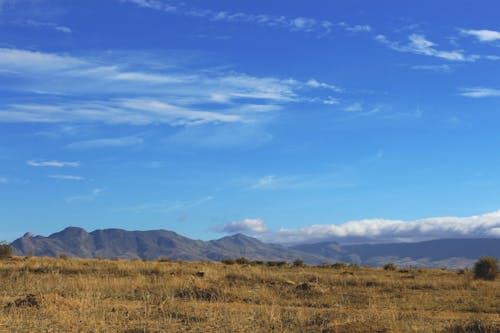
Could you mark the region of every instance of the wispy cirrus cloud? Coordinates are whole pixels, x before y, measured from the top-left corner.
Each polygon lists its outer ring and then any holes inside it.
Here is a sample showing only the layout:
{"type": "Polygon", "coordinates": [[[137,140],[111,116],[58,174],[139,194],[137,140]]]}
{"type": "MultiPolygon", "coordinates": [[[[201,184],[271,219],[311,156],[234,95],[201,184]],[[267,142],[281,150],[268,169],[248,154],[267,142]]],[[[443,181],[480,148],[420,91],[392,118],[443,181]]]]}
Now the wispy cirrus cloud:
{"type": "Polygon", "coordinates": [[[407,43],[403,43],[391,41],[384,35],[378,35],[374,38],[394,51],[411,53],[439,58],[451,61],[462,62],[474,62],[481,57],[477,55],[468,55],[462,50],[455,50],[445,51],[437,49],[437,44],[436,44],[429,40],[425,36],[418,34],[410,34],[407,43]]]}
{"type": "Polygon", "coordinates": [[[51,18],[54,18],[59,15],[53,13],[56,11],[48,10],[46,5],[44,6],[43,1],[35,0],[0,0],[0,14],[4,14],[0,21],[0,25],[9,25],[17,27],[30,27],[35,29],[50,30],[61,33],[67,34],[71,34],[72,30],[67,26],[51,21],[51,18]]]}
{"type": "Polygon", "coordinates": [[[264,190],[268,191],[279,190],[296,190],[312,188],[321,188],[325,187],[332,188],[352,187],[352,184],[344,179],[337,173],[324,173],[312,175],[307,174],[287,175],[278,176],[276,175],[267,175],[262,177],[251,183],[248,189],[253,190],[264,190]]]}
{"type": "Polygon", "coordinates": [[[48,177],[52,179],[62,180],[77,181],[81,181],[85,180],[85,178],[80,176],[72,175],[66,175],[59,174],[55,175],[49,175],[48,177]]]}
{"type": "Polygon", "coordinates": [[[119,208],[118,211],[131,212],[137,213],[148,212],[166,212],[191,209],[206,203],[214,199],[211,195],[194,200],[176,201],[153,202],[138,204],[140,205],[134,205],[127,207],[119,208]]]}
{"type": "Polygon", "coordinates": [[[70,161],[72,162],[66,161],[51,160],[49,161],[39,161],[29,160],[25,162],[27,163],[26,164],[33,167],[55,167],[59,168],[66,167],[78,167],[80,166],[80,162],[76,161],[70,161]]]}
{"type": "Polygon", "coordinates": [[[445,73],[449,73],[453,72],[453,68],[450,65],[446,64],[442,64],[438,65],[414,65],[410,67],[411,69],[418,70],[428,71],[445,73]]]}
{"type": "Polygon", "coordinates": [[[239,115],[189,109],[168,104],[162,101],[138,98],[138,99],[117,100],[82,102],[72,102],[56,104],[13,104],[0,111],[0,122],[57,123],[84,122],[114,124],[146,125],[156,123],[164,123],[174,125],[179,125],[226,122],[243,122],[243,117],[239,115]]]}
{"type": "Polygon", "coordinates": [[[351,25],[345,22],[342,22],[338,23],[339,26],[344,28],[346,31],[353,32],[368,32],[372,31],[372,27],[369,25],[351,25]]]}
{"type": "Polygon", "coordinates": [[[273,139],[273,135],[267,131],[264,127],[257,124],[249,123],[242,124],[220,124],[209,126],[191,126],[183,128],[167,138],[163,141],[167,146],[182,147],[200,147],[208,149],[229,149],[237,147],[240,148],[254,148],[265,144],[269,142],[273,139]]]}
{"type": "Polygon", "coordinates": [[[337,98],[330,96],[327,97],[327,98],[323,100],[323,104],[330,105],[336,105],[340,103],[340,100],[337,98]]]}
{"type": "Polygon", "coordinates": [[[317,33],[321,36],[328,34],[335,28],[343,29],[348,32],[355,33],[368,32],[372,30],[371,26],[367,25],[352,25],[345,22],[341,22],[335,23],[328,20],[321,20],[309,17],[288,17],[281,15],[253,14],[251,13],[214,10],[189,6],[184,3],[163,1],[159,0],[122,0],[120,1],[132,3],[140,7],[161,11],[167,13],[181,15],[194,18],[205,19],[214,22],[239,23],[253,24],[273,28],[279,28],[294,32],[317,33]]]}
{"type": "Polygon", "coordinates": [[[465,97],[476,98],[496,97],[500,97],[500,89],[496,89],[481,87],[473,87],[471,88],[465,88],[461,89],[460,95],[465,97]]]}
{"type": "Polygon", "coordinates": [[[62,25],[52,22],[45,22],[34,20],[27,20],[27,21],[19,23],[24,25],[31,26],[37,28],[48,29],[57,31],[66,34],[71,34],[72,32],[71,28],[70,28],[66,26],[62,25]]]}
{"type": "Polygon", "coordinates": [[[364,110],[363,106],[360,102],[356,102],[349,105],[344,108],[344,111],[351,112],[360,112],[364,110]]]}
{"type": "Polygon", "coordinates": [[[104,138],[88,140],[78,141],[69,144],[65,146],[66,148],[79,150],[88,149],[105,148],[128,147],[142,145],[144,141],[141,137],[133,136],[125,136],[127,137],[104,138]]]}
{"type": "Polygon", "coordinates": [[[258,235],[262,240],[275,243],[290,244],[310,243],[327,241],[345,243],[376,243],[399,242],[411,242],[445,238],[500,238],[500,211],[491,213],[467,217],[436,217],[411,221],[379,219],[369,219],[347,222],[340,224],[313,225],[295,229],[270,230],[264,225],[260,226],[265,230],[258,235]]]}
{"type": "Polygon", "coordinates": [[[66,203],[70,204],[80,202],[91,202],[95,200],[105,192],[105,188],[94,188],[90,193],[79,195],[73,196],[66,198],[66,203]]]}
{"type": "Polygon", "coordinates": [[[297,102],[320,103],[323,96],[342,92],[341,88],[329,83],[319,81],[313,78],[302,82],[291,78],[258,77],[232,71],[216,71],[185,68],[174,63],[160,68],[155,65],[148,69],[147,61],[141,64],[130,64],[134,61],[77,57],[70,55],[39,52],[25,50],[0,48],[0,76],[8,76],[11,83],[7,88],[12,96],[30,94],[39,97],[37,103],[25,103],[25,98],[0,106],[0,122],[21,122],[56,123],[89,122],[115,124],[147,125],[153,123],[162,123],[176,126],[220,123],[251,122],[268,112],[279,110],[283,105],[297,102]]]}
{"type": "Polygon", "coordinates": [[[481,42],[491,42],[500,40],[500,31],[482,29],[480,30],[468,29],[470,30],[464,29],[460,29],[461,33],[467,35],[472,36],[476,38],[481,42]]]}

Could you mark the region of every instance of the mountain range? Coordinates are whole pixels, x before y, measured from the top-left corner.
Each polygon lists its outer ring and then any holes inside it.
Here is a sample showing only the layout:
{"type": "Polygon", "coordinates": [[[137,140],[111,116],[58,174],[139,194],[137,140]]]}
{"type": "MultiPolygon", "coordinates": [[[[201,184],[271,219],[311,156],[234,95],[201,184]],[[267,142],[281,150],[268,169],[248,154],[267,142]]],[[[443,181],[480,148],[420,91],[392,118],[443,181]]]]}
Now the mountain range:
{"type": "Polygon", "coordinates": [[[15,254],[54,257],[64,254],[69,257],[90,258],[130,258],[153,259],[167,258],[174,260],[197,261],[218,261],[228,258],[246,257],[250,260],[281,261],[292,261],[298,257],[308,264],[316,264],[342,262],[373,266],[381,266],[388,262],[393,262],[398,265],[412,267],[433,267],[456,268],[470,267],[479,257],[490,256],[500,258],[500,239],[443,239],[411,243],[371,244],[346,245],[330,242],[297,245],[288,247],[280,245],[264,243],[257,239],[241,234],[237,234],[210,241],[194,240],[166,230],[136,231],[128,231],[120,229],[107,229],[88,232],[81,228],[70,227],[46,237],[28,233],[11,244],[15,254]]]}

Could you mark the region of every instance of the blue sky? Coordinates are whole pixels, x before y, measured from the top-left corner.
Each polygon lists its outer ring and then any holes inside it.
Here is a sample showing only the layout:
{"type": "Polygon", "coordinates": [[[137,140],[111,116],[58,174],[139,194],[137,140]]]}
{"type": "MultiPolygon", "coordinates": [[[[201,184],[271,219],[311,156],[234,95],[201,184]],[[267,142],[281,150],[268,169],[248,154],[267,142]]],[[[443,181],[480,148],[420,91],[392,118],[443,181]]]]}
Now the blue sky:
{"type": "Polygon", "coordinates": [[[345,242],[409,241],[446,237],[500,237],[500,136],[498,132],[500,93],[500,26],[497,19],[500,6],[497,1],[421,1],[417,2],[385,1],[189,1],[135,0],[78,1],[0,0],[0,239],[13,240],[28,231],[46,235],[71,225],[88,229],[119,228],[134,230],[169,229],[194,238],[210,239],[241,231],[268,241],[287,243],[326,240],[345,242]]]}

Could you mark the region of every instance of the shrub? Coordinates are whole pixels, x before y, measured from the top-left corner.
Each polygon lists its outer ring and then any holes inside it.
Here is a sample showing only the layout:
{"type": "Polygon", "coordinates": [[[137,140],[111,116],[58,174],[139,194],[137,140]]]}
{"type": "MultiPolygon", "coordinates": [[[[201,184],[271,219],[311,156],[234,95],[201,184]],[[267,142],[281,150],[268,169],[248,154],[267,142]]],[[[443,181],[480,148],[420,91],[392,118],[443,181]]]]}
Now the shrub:
{"type": "Polygon", "coordinates": [[[477,279],[494,280],[498,271],[498,259],[491,257],[483,257],[478,260],[475,264],[474,269],[474,277],[477,279]]]}
{"type": "Polygon", "coordinates": [[[443,331],[446,333],[467,333],[471,332],[478,333],[495,333],[499,332],[500,326],[489,320],[480,317],[478,318],[472,318],[466,321],[458,321],[443,331]]]}
{"type": "Polygon", "coordinates": [[[222,263],[227,265],[231,265],[235,264],[235,260],[230,258],[225,258],[227,259],[224,259],[221,261],[222,263]]]}
{"type": "Polygon", "coordinates": [[[12,247],[11,245],[5,242],[0,242],[0,259],[10,258],[11,257],[13,252],[12,247]]]}
{"type": "Polygon", "coordinates": [[[67,260],[68,258],[68,256],[66,254],[62,253],[60,254],[59,255],[59,259],[67,260]]]}
{"type": "Polygon", "coordinates": [[[235,261],[236,263],[241,265],[248,264],[249,262],[249,260],[248,259],[244,257],[239,257],[241,258],[237,258],[235,261]]]}
{"type": "Polygon", "coordinates": [[[390,262],[386,264],[385,264],[383,268],[384,268],[384,270],[392,271],[396,270],[396,265],[394,263],[390,262]]]}
{"type": "Polygon", "coordinates": [[[337,262],[333,264],[332,263],[331,268],[337,269],[341,269],[346,268],[347,265],[345,263],[341,262],[337,262]]]}
{"type": "Polygon", "coordinates": [[[304,265],[304,261],[302,259],[298,258],[293,261],[293,266],[296,267],[303,267],[304,265]]]}
{"type": "Polygon", "coordinates": [[[165,263],[170,263],[174,261],[166,257],[160,257],[158,260],[158,262],[165,263]]]}
{"type": "Polygon", "coordinates": [[[283,261],[269,261],[265,264],[267,264],[267,266],[272,267],[282,267],[287,265],[287,262],[283,261]]]}

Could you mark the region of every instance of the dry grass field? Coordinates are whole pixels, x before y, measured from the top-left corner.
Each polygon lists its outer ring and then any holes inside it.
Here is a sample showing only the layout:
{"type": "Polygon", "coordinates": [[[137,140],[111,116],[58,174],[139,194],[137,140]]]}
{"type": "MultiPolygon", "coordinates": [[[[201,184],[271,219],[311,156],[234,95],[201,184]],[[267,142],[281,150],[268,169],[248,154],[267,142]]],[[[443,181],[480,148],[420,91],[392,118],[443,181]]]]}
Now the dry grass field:
{"type": "Polygon", "coordinates": [[[219,263],[192,263],[132,260],[97,260],[33,258],[17,257],[0,261],[0,332],[285,332],[500,332],[500,280],[492,281],[473,280],[472,272],[441,270],[398,269],[391,271],[379,269],[351,267],[268,267],[264,265],[226,265],[219,263]]]}

